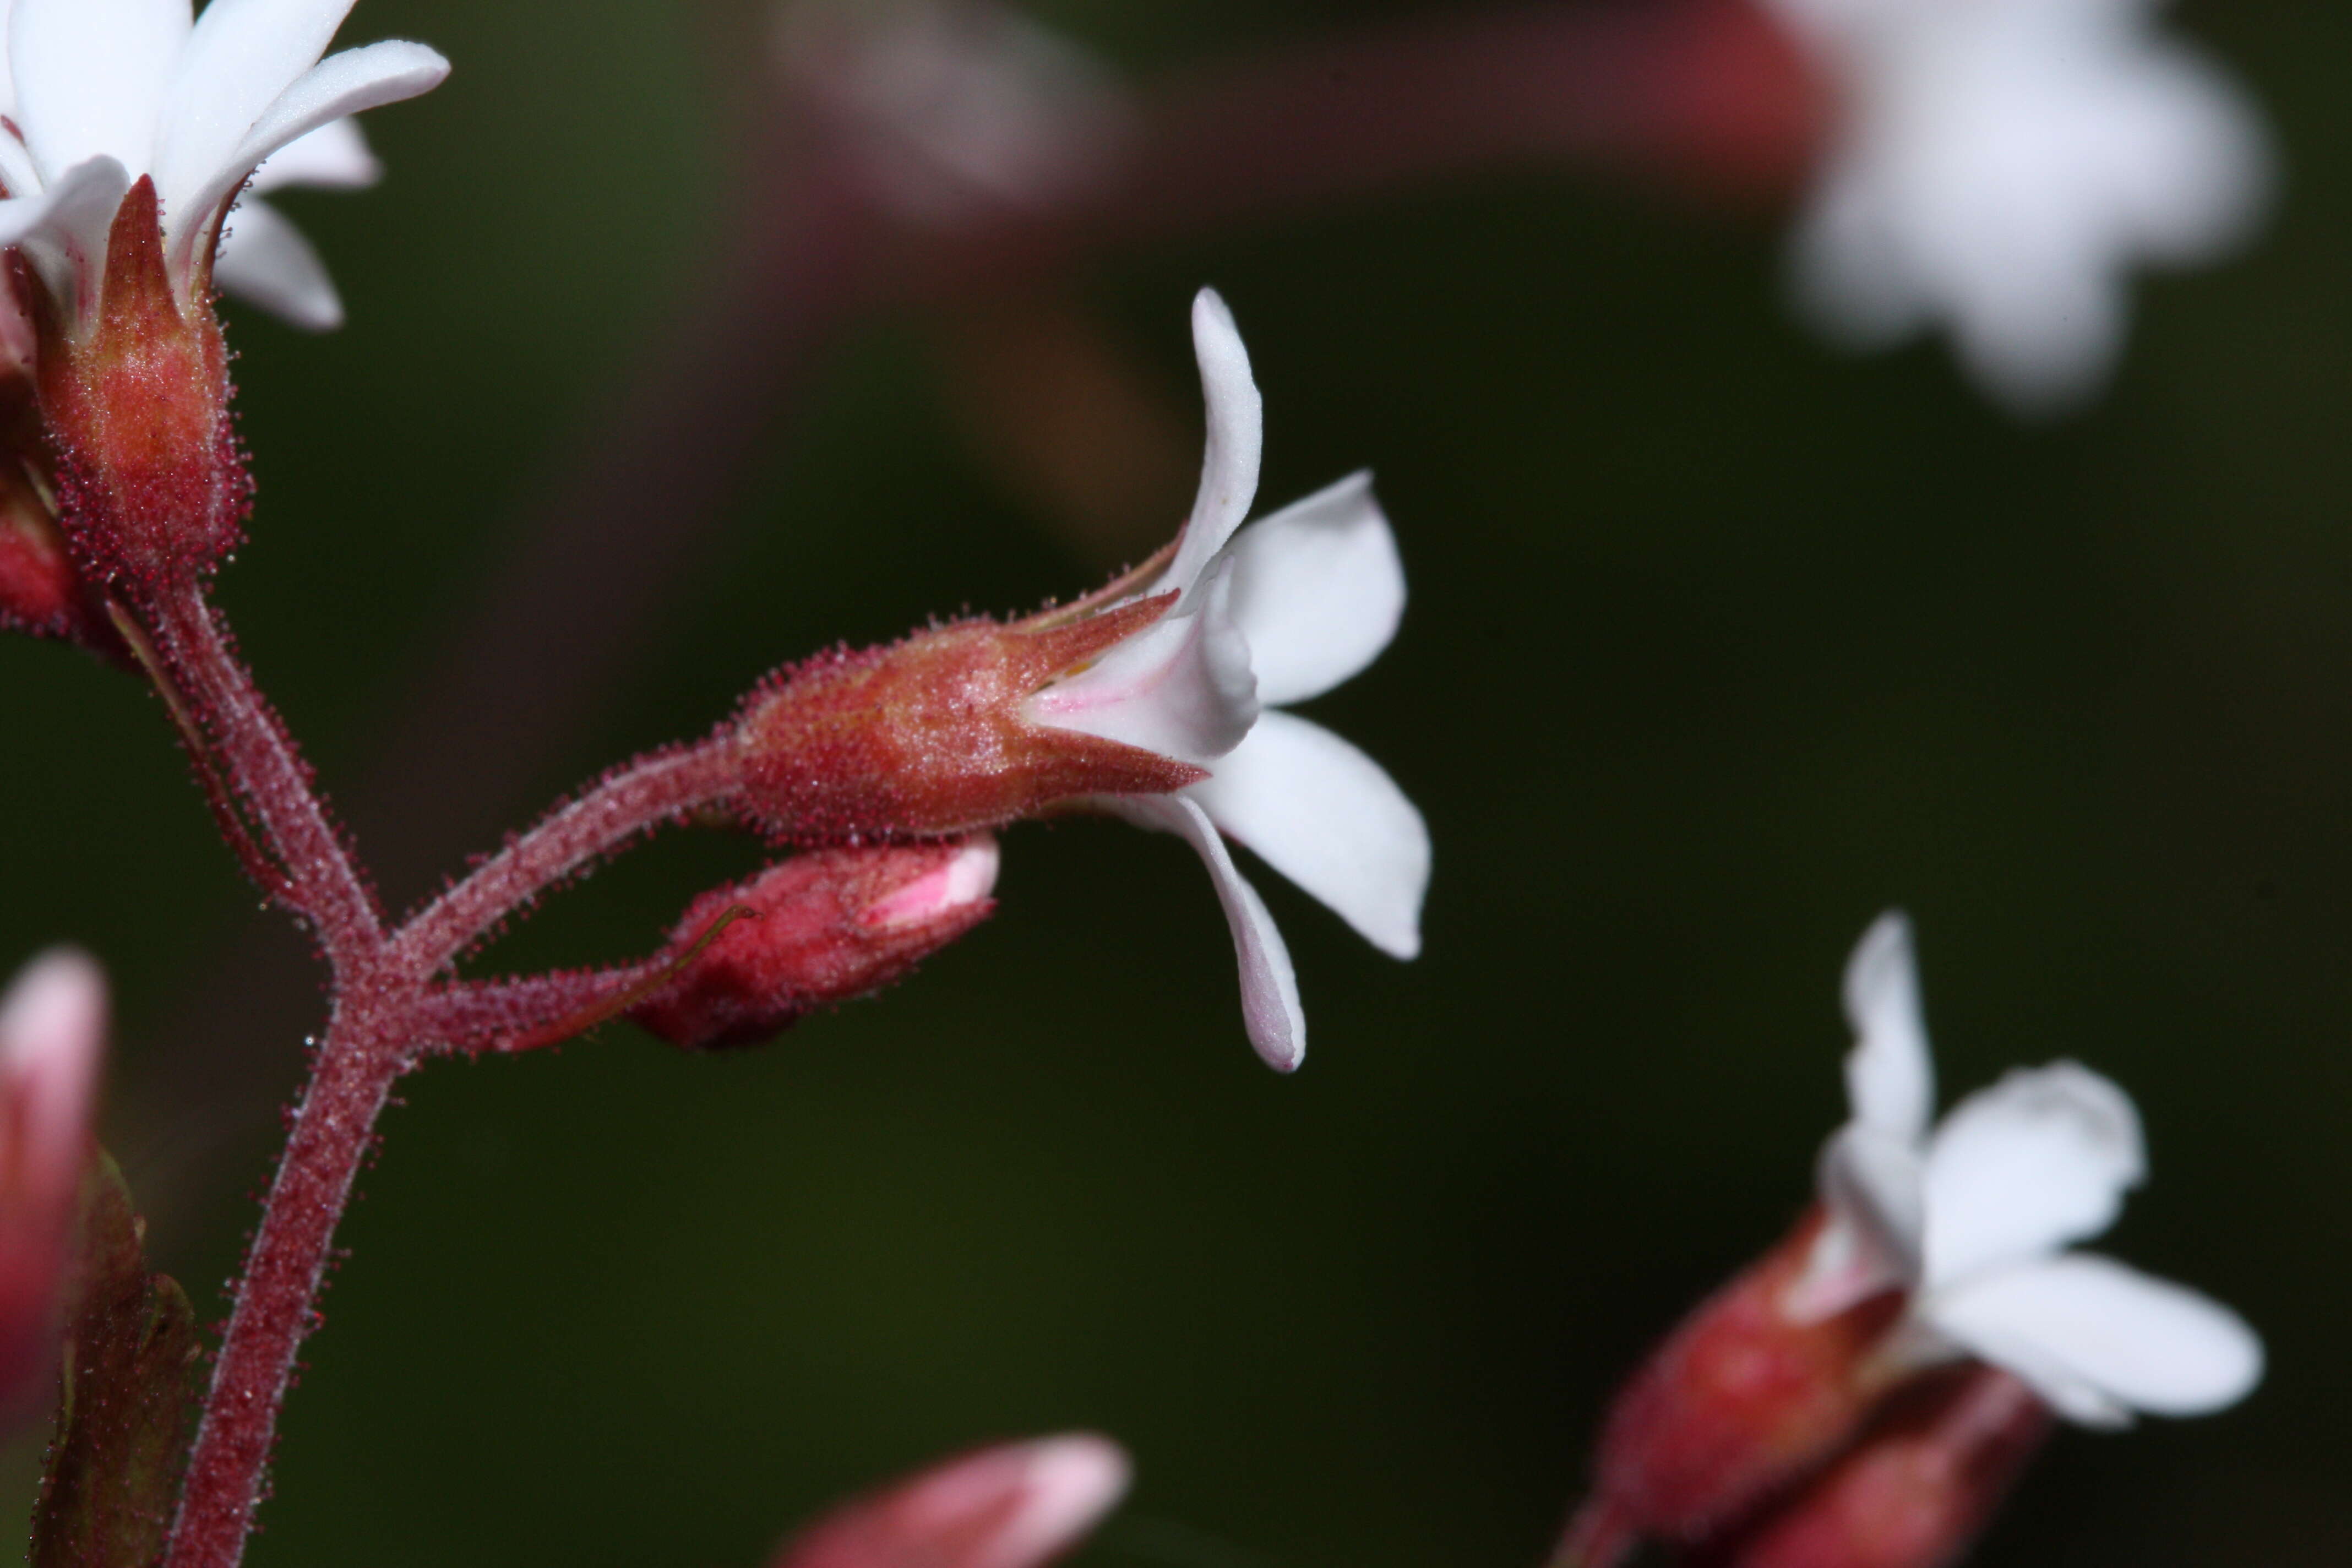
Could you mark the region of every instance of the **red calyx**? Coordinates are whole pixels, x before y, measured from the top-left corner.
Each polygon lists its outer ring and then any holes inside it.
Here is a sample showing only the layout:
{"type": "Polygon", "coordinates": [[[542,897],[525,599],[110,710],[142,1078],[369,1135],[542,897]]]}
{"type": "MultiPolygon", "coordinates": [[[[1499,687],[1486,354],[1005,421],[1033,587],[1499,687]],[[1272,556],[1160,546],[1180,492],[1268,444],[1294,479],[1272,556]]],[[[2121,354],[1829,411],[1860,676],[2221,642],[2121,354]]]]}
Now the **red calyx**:
{"type": "Polygon", "coordinates": [[[1174,595],[1160,595],[1064,622],[1050,617],[1010,626],[976,619],[918,634],[887,647],[824,655],[783,671],[749,700],[736,735],[748,813],[761,828],[780,840],[811,845],[940,836],[999,826],[1088,795],[1168,793],[1206,776],[1192,765],[1107,740],[1026,722],[1021,704],[1055,677],[1084,665],[1165,614],[1174,595]]]}
{"type": "Polygon", "coordinates": [[[251,485],[230,417],[226,344],[214,314],[180,298],[169,277],[153,183],[144,177],[128,192],[113,222],[96,318],[79,333],[64,330],[57,310],[22,273],[17,285],[31,289],[40,346],[37,377],[39,409],[56,465],[58,511],[78,561],[96,580],[176,581],[211,568],[236,544],[250,507],[251,485]]]}
{"type": "Polygon", "coordinates": [[[1848,1442],[1885,1390],[1868,1360],[1901,1312],[1901,1296],[1889,1292],[1825,1320],[1801,1322],[1785,1306],[1802,1274],[1824,1219],[1818,1208],[1809,1212],[1788,1238],[1685,1318],[1620,1392],[1602,1430],[1593,1494],[1572,1524],[1558,1561],[1580,1568],[1605,1568],[1646,1536],[1689,1543],[1709,1536],[1848,1442]]]}
{"type": "Polygon", "coordinates": [[[657,1037],[681,1047],[711,1048],[757,1044],[772,1037],[816,1007],[861,997],[902,979],[924,958],[961,937],[992,914],[992,858],[979,866],[985,879],[961,889],[929,882],[951,876],[960,862],[994,850],[985,841],[816,851],[778,865],[743,884],[709,892],[688,908],[674,937],[680,946],[696,942],[734,907],[751,912],[726,926],[670,984],[630,1011],[629,1017],[657,1037]]]}
{"type": "Polygon", "coordinates": [[[2005,1371],[1974,1364],[1930,1373],[1891,1398],[1884,1414],[1853,1448],[1795,1493],[1696,1554],[1702,1568],[1949,1568],[1974,1542],[2053,1428],[2053,1414],[2027,1385],[2005,1371]]]}

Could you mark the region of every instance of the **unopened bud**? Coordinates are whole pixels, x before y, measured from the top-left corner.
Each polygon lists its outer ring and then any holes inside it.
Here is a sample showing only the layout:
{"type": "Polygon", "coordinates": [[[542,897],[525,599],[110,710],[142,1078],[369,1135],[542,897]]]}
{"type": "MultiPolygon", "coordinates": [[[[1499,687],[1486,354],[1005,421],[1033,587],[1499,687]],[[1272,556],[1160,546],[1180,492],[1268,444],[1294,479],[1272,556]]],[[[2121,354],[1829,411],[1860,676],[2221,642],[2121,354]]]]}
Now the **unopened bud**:
{"type": "Polygon", "coordinates": [[[1696,1555],[1704,1568],[1946,1568],[1959,1559],[1985,1526],[2053,1428],[2053,1413],[2021,1380],[1997,1368],[1975,1364],[1931,1373],[1890,1399],[1883,1415],[1854,1447],[1790,1497],[1696,1555]]]}
{"type": "Polygon", "coordinates": [[[58,951],[35,961],[0,1000],[0,1408],[16,1402],[47,1371],[68,1245],[89,1151],[92,1100],[105,1031],[104,982],[95,963],[79,952],[58,951]]]}
{"type": "Polygon", "coordinates": [[[939,1466],[912,1479],[836,1510],[787,1546],[773,1561],[772,1568],[1038,1568],[1074,1547],[1125,1494],[1131,1475],[1129,1461],[1118,1447],[1099,1436],[1077,1435],[989,1448],[939,1466]]]}
{"type": "Polygon", "coordinates": [[[1083,668],[1117,644],[1153,625],[1174,601],[1171,594],[1074,617],[1046,616],[1012,625],[973,620],[920,633],[887,647],[826,655],[785,670],[748,701],[736,735],[744,801],[754,823],[779,840],[814,845],[948,835],[997,826],[1091,795],[1168,793],[1207,776],[1191,764],[1111,740],[1034,721],[1023,706],[1055,679],[1083,668]]]}
{"type": "Polygon", "coordinates": [[[119,659],[128,658],[120,638],[71,561],[47,493],[30,473],[0,452],[0,629],[70,641],[119,659]]]}
{"type": "Polygon", "coordinates": [[[189,300],[170,279],[153,183],[143,176],[121,201],[111,227],[100,297],[94,311],[78,311],[44,295],[37,276],[20,269],[15,286],[35,291],[30,315],[38,327],[38,407],[56,461],[58,511],[79,561],[103,583],[126,574],[142,582],[177,577],[208,569],[236,545],[250,504],[250,483],[230,417],[226,352],[217,320],[207,306],[189,300]]]}
{"type": "Polygon", "coordinates": [[[1596,1458],[1593,1493],[1572,1523],[1555,1560],[1556,1568],[1607,1568],[1645,1536],[1687,1544],[1717,1531],[1766,1495],[1832,1454],[1853,1436],[1885,1389],[1884,1374],[1870,1355],[1899,1317],[1902,1300],[1891,1291],[1825,1318],[1808,1316],[1795,1306],[1824,1218],[1816,1208],[1790,1236],[1684,1321],[1620,1392],[1605,1424],[1596,1458]]]}
{"type": "Polygon", "coordinates": [[[691,906],[677,929],[676,942],[688,947],[738,910],[749,912],[727,924],[668,985],[630,1011],[629,1016],[656,1036],[682,1047],[715,1047],[751,1044],[770,1038],[814,1008],[867,994],[902,978],[922,959],[969,932],[991,913],[999,855],[994,838],[982,835],[958,843],[814,851],[772,868],[748,882],[705,895],[691,906]]]}

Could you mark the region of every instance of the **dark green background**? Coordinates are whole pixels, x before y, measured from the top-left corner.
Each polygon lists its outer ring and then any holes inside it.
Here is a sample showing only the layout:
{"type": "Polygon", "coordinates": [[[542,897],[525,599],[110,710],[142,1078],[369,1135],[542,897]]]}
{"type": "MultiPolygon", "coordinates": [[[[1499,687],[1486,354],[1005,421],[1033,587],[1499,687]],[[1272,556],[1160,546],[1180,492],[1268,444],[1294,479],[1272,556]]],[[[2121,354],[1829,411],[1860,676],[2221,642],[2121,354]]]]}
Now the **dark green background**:
{"type": "MultiPolygon", "coordinates": [[[[1269,500],[1375,464],[1415,594],[1391,654],[1315,711],[1384,761],[1428,813],[1438,849],[1423,960],[1396,966],[1265,872],[1303,976],[1314,1049],[1296,1080],[1258,1068],[1241,1034],[1226,935],[1200,868],[1178,844],[1091,822],[1009,835],[1000,919],[900,990],[738,1058],[688,1059],[620,1028],[551,1058],[425,1071],[392,1117],[291,1411],[255,1564],[744,1565],[826,1500],[978,1439],[1088,1425],[1132,1446],[1141,1485],[1091,1560],[1198,1568],[1533,1563],[1575,1486],[1601,1402],[1648,1339],[1788,1221],[1839,1108],[1838,966],[1882,906],[1913,910],[1946,1085],[2069,1054],[2118,1078],[2147,1114],[2156,1170],[2111,1245],[2243,1309],[2273,1352],[2260,1395],[2221,1418],[2058,1441],[1981,1555],[1987,1563],[2323,1564],[2352,1560],[2352,1360],[2343,1353],[2352,1100],[2352,23],[2332,6],[2247,2],[2179,13],[2261,92],[2290,160],[2284,211],[2249,259],[2148,289],[2124,374],[2092,416],[2030,431],[1987,409],[1933,348],[1858,363],[1822,352],[1780,309],[1777,225],[1657,202],[1569,171],[1519,171],[1094,262],[1066,282],[1189,410],[1184,300],[1204,280],[1233,300],[1267,391],[1269,500]]],[[[530,489],[582,435],[645,336],[693,303],[738,177],[708,13],[659,0],[365,0],[350,36],[420,36],[457,62],[443,91],[370,121],[393,177],[373,195],[289,197],[352,302],[349,330],[311,341],[239,313],[233,328],[262,509],[222,596],[331,790],[369,770],[427,651],[468,615],[530,489]]],[[[156,706],[128,681],[55,647],[0,645],[0,960],[69,937],[102,953],[121,988],[113,1136],[200,1306],[231,1270],[301,1042],[189,1016],[205,973],[268,928],[215,843],[156,706]],[[176,1117],[141,1087],[220,1084],[176,1117]]],[[[932,314],[871,319],[772,437],[656,643],[511,816],[632,750],[703,728],[770,664],[967,605],[1007,610],[1088,585],[1101,564],[1054,542],[943,412],[932,314]]],[[[692,890],[751,861],[742,845],[675,839],[571,892],[499,955],[520,964],[583,962],[649,945],[692,890]]],[[[1352,16],[1335,8],[1077,2],[1056,17],[1139,69],[1352,16]]]]}

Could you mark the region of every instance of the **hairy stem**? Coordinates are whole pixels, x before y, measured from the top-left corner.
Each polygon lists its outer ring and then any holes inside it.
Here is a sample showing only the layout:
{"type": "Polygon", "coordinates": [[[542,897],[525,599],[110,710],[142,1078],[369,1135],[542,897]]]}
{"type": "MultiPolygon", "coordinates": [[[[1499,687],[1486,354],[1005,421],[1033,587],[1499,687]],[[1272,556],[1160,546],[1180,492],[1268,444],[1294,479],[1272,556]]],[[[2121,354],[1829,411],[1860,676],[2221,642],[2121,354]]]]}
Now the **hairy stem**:
{"type": "Polygon", "coordinates": [[[652,754],[611,773],[583,795],[557,808],[415,916],[395,940],[402,966],[426,976],[439,971],[503,920],[580,869],[656,828],[729,801],[735,790],[731,736],[723,733],[699,743],[652,754]]]}
{"type": "Polygon", "coordinates": [[[275,850],[289,884],[279,895],[311,924],[339,977],[370,963],[383,940],[382,917],[371,889],[313,788],[311,773],[279,720],[233,652],[229,638],[196,584],[166,586],[148,606],[151,635],[181,689],[166,699],[185,704],[205,725],[233,784],[275,850]]]}
{"type": "MultiPolygon", "coordinates": [[[[388,933],[360,864],[332,824],[292,741],[232,650],[226,632],[195,584],[148,599],[141,628],[154,645],[150,668],[204,769],[215,759],[286,873],[277,895],[318,932],[333,968],[332,1023],[314,1062],[242,1274],[198,1429],[166,1557],[167,1568],[236,1568],[249,1533],[298,1351],[312,1327],[336,1229],[394,1083],[469,1013],[431,979],[469,944],[590,861],[728,796],[733,770],[724,737],[656,754],[617,771],[488,859],[402,931],[388,933]]],[[[592,987],[559,977],[505,987],[489,1007],[520,1039],[594,1024],[670,974],[680,961],[667,958],[592,987]]],[[[269,864],[242,835],[243,818],[222,802],[222,832],[250,859],[269,864]]]]}
{"type": "Polygon", "coordinates": [[[401,1037],[401,998],[388,996],[338,1019],[317,1059],[241,1279],[193,1453],[165,1561],[173,1568],[235,1568],[260,1499],[278,1415],[300,1344],[311,1327],[336,1228],[388,1093],[409,1059],[401,1037]]]}

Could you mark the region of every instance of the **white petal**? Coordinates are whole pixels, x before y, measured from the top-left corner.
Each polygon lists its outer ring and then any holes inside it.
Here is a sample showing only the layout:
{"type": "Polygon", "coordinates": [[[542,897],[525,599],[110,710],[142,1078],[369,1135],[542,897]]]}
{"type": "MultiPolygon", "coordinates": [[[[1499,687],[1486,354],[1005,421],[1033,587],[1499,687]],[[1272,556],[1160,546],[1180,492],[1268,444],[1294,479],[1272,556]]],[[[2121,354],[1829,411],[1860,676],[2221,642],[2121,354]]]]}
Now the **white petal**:
{"type": "Polygon", "coordinates": [[[380,181],[384,170],[369,147],[355,118],[336,119],[293,142],[267,159],[256,172],[248,189],[257,194],[290,186],[352,189],[372,186],[380,181]]]}
{"type": "Polygon", "coordinates": [[[1207,574],[1204,595],[1191,610],[1174,610],[1140,633],[1127,638],[1078,674],[1050,685],[1030,698],[1022,710],[1029,721],[1111,740],[1197,765],[1205,765],[1239,746],[1259,716],[1249,648],[1230,612],[1231,563],[1219,561],[1207,574]]]}
{"type": "Polygon", "coordinates": [[[1421,944],[1419,922],[1433,863],[1430,837],[1422,816],[1379,765],[1349,742],[1318,725],[1285,712],[1269,710],[1234,752],[1213,763],[1212,778],[1185,792],[1202,804],[1214,823],[1339,915],[1377,948],[1401,960],[1417,957],[1421,944]]]}
{"type": "Polygon", "coordinates": [[[1268,1066],[1286,1073],[1296,1070],[1303,1060],[1307,1032],[1293,965],[1277,928],[1259,896],[1239,873],[1216,828],[1199,805],[1181,795],[1103,797],[1096,803],[1105,810],[1139,826],[1179,834],[1193,846],[1208,868],[1231,929],[1238,962],[1245,1026],[1253,1045],[1268,1066]]]}
{"type": "Polygon", "coordinates": [[[1926,1135],[1935,1099],[1933,1064],[1925,1026],[1909,921],[1899,910],[1881,915],[1857,944],[1845,971],[1843,990],[1844,1011],[1857,1039],[1843,1066],[1853,1121],[1894,1139],[1914,1143],[1926,1135]]]}
{"type": "Polygon", "coordinates": [[[222,289],[266,310],[295,326],[315,331],[331,331],[342,325],[344,315],[339,294],[316,250],[288,218],[259,199],[248,196],[234,209],[227,220],[214,278],[222,289]]]}
{"type": "Polygon", "coordinates": [[[1405,580],[1392,532],[1374,496],[1370,473],[1359,473],[1243,530],[1228,551],[1234,561],[1234,612],[1250,643],[1260,700],[1271,706],[1305,700],[1336,687],[1368,667],[1393,638],[1405,605],[1405,580]]]}
{"type": "MultiPolygon", "coordinates": [[[[289,87],[320,61],[353,0],[210,0],[194,27],[158,118],[153,169],[168,216],[178,217],[182,198],[196,198],[208,188],[261,116],[289,87]]],[[[238,184],[252,165],[238,170],[238,184]]]]}
{"type": "Polygon", "coordinates": [[[1980,1271],[2048,1253],[2106,1229],[2119,1210],[2124,1193],[2145,1177],[2145,1155],[2138,1116],[2128,1096],[2112,1082],[2072,1062],[2061,1062],[2041,1069],[2012,1071],[1999,1083],[1963,1100],[1937,1130],[1927,1157],[1925,1273],[1930,1289],[1958,1283],[1980,1271]]]}
{"type": "Polygon", "coordinates": [[[9,58],[17,90],[18,123],[45,183],[53,184],[68,169],[97,155],[113,156],[135,174],[148,169],[158,108],[192,25],[189,0],[20,0],[10,21],[9,58]]]}
{"type": "Polygon", "coordinates": [[[96,280],[102,267],[110,228],[130,182],[122,164],[111,157],[96,157],[74,167],[41,195],[0,202],[0,246],[18,245],[70,317],[79,315],[96,305],[96,280]]]}
{"type": "MultiPolygon", "coordinates": [[[[1857,1123],[1848,1123],[1823,1146],[1817,1171],[1817,1187],[1833,1222],[1848,1233],[1854,1253],[1851,1272],[1867,1276],[1874,1289],[1916,1284],[1920,1278],[1925,1205],[1923,1162],[1916,1145],[1857,1123]]],[[[1843,1304],[1847,1306],[1864,1298],[1859,1294],[1843,1304]]]]}
{"type": "Polygon", "coordinates": [[[1249,360],[1230,310],[1213,289],[1202,289],[1193,303],[1192,326],[1206,408],[1207,434],[1201,486],[1176,556],[1158,585],[1182,590],[1189,597],[1205,570],[1249,513],[1257,485],[1263,445],[1263,401],[1253,377],[1249,360]]]}
{"type": "Polygon", "coordinates": [[[311,68],[270,104],[236,148],[179,206],[170,228],[173,266],[186,268],[198,241],[210,232],[209,222],[255,169],[276,153],[332,121],[429,91],[447,77],[449,63],[437,52],[421,44],[394,40],[339,52],[311,68]]]}
{"type": "Polygon", "coordinates": [[[1992,1274],[1930,1300],[1924,1313],[1937,1331],[2024,1379],[2069,1416],[2090,1425],[2119,1425],[2134,1410],[2169,1415],[2191,1415],[2220,1410],[2244,1397],[2262,1378],[2264,1357],[2260,1337],[2236,1313],[2196,1291],[2147,1276],[2098,1255],[2072,1254],[1992,1274]]]}

